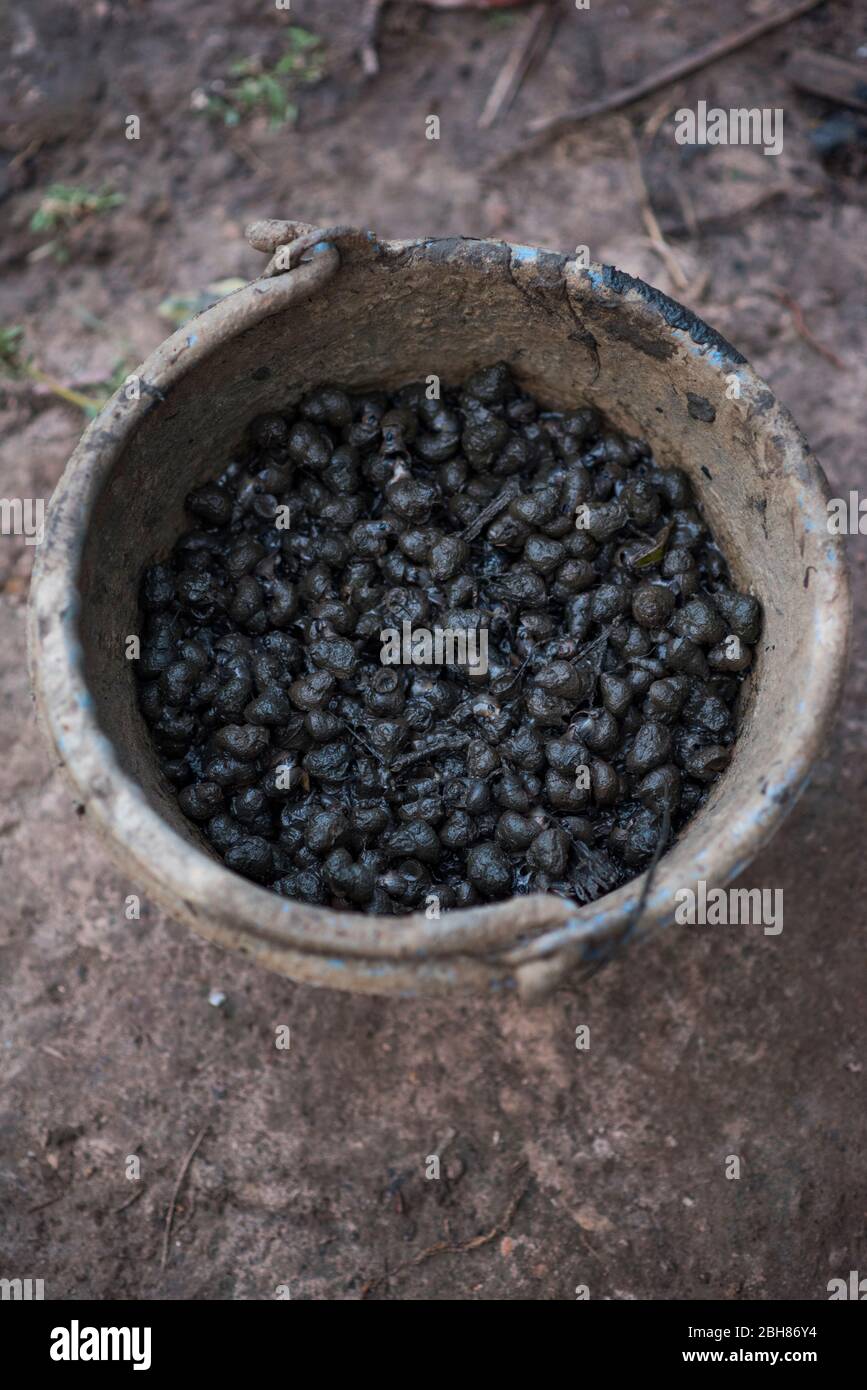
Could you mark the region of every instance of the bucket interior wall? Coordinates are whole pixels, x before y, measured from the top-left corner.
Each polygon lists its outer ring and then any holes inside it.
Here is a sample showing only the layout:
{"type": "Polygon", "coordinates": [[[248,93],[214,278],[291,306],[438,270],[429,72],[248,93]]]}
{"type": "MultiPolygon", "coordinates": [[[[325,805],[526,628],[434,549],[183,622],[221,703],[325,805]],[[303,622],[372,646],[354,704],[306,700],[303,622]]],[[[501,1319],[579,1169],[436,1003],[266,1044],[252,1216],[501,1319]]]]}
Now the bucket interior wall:
{"type": "Polygon", "coordinates": [[[182,815],[157,765],[137,703],[134,663],[124,659],[125,638],[141,631],[137,595],[143,566],[166,555],[188,522],[183,501],[190,489],[217,474],[239,446],[252,416],[292,405],[311,386],[328,380],[352,389],[395,386],[433,374],[454,385],[483,364],[505,359],[523,386],[550,406],[596,405],[619,425],[647,439],[661,463],[686,469],[739,585],[750,586],[764,604],[765,626],[733,764],[686,833],[710,837],[723,826],[738,785],[754,779],[756,714],[762,710],[764,768],[784,757],[782,746],[798,697],[797,682],[776,677],[809,660],[812,620],[791,501],[792,479],[740,402],[727,400],[718,363],[688,342],[674,346],[669,327],[649,328],[646,314],[564,285],[561,257],[538,257],[533,292],[509,255],[449,255],[418,250],[383,264],[348,260],[320,292],[247,330],[180,379],[144,416],[101,493],[88,534],[81,569],[81,637],[100,724],[115,746],[121,766],[142,785],[155,808],[185,837],[207,849],[206,841],[182,815]],[[779,751],[767,746],[779,736],[779,751]]]}

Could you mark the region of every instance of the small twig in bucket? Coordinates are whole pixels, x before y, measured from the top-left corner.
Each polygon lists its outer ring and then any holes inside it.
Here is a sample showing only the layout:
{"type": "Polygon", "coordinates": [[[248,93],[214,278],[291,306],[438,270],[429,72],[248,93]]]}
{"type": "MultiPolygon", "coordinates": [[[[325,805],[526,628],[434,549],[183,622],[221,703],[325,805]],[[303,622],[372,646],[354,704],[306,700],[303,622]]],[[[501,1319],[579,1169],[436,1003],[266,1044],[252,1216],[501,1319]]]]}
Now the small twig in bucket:
{"type": "Polygon", "coordinates": [[[470,736],[465,734],[455,736],[437,735],[419,748],[402,755],[392,765],[391,772],[396,775],[410,767],[431,758],[435,754],[445,751],[458,753],[463,750],[470,741],[470,736]]]}
{"type": "Polygon", "coordinates": [[[630,937],[640,921],[645,909],[658,865],[669,839],[671,824],[670,811],[666,807],[662,814],[659,834],[650,863],[646,871],[644,881],[638,902],[622,931],[613,939],[608,950],[584,974],[585,979],[590,978],[611,961],[619,947],[630,937]]]}
{"type": "MultiPolygon", "coordinates": [[[[549,997],[573,971],[584,965],[579,977],[582,982],[588,980],[612,960],[618,949],[633,933],[644,912],[659,861],[668,843],[672,819],[668,810],[663,810],[659,833],[639,899],[624,928],[612,939],[606,942],[601,953],[594,961],[587,963],[582,960],[585,944],[581,939],[566,943],[552,954],[543,957],[518,959],[516,974],[522,996],[526,1001],[537,1002],[549,997]]],[[[589,860],[591,851],[586,851],[589,860]]]]}
{"type": "Polygon", "coordinates": [[[516,479],[512,477],[503,489],[461,533],[461,537],[466,541],[474,539],[489,522],[497,516],[518,494],[520,490],[520,485],[516,479]]]}

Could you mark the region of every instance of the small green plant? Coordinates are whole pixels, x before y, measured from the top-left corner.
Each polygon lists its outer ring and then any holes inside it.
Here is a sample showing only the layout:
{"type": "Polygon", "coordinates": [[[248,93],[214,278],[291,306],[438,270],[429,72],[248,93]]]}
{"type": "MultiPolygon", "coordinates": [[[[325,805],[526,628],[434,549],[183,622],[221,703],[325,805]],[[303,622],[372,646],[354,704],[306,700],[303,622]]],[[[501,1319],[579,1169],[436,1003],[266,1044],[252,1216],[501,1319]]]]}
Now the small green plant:
{"type": "Polygon", "coordinates": [[[116,359],[114,366],[108,376],[98,381],[85,383],[89,389],[93,389],[99,393],[101,399],[94,402],[96,410],[101,409],[104,404],[124,385],[131,373],[135,363],[131,357],[125,355],[116,359]]]}
{"type": "Polygon", "coordinates": [[[124,203],[124,195],[105,187],[95,192],[79,187],[62,184],[54,184],[47,189],[30,221],[31,230],[38,233],[45,232],[51,233],[65,230],[88,217],[105,212],[124,203]]]}
{"type": "Polygon", "coordinates": [[[518,17],[515,13],[508,11],[495,10],[488,13],[486,17],[488,28],[494,30],[504,30],[512,28],[517,23],[518,17]]]}
{"type": "MultiPolygon", "coordinates": [[[[93,418],[100,410],[108,397],[122,382],[126,374],[126,370],[115,384],[99,383],[110,388],[102,399],[94,399],[63,385],[41,369],[24,349],[24,328],[19,325],[0,326],[0,376],[12,380],[29,379],[44,386],[60,399],[81,409],[88,418],[93,418]]],[[[117,376],[120,364],[113,375],[117,376]]]]}
{"type": "Polygon", "coordinates": [[[216,80],[207,87],[194,92],[191,103],[194,109],[221,120],[228,126],[238,126],[248,115],[265,114],[272,129],[295,123],[299,109],[294,98],[299,87],[320,82],[325,70],[325,57],[320,37],[303,28],[292,25],[286,32],[286,49],[274,66],[268,67],[261,58],[245,58],[232,63],[229,69],[229,80],[216,80]]]}
{"type": "Polygon", "coordinates": [[[6,376],[18,379],[24,374],[24,365],[22,357],[24,330],[21,325],[11,325],[7,327],[0,327],[0,367],[6,376]]]}
{"type": "Polygon", "coordinates": [[[53,234],[50,239],[30,253],[29,260],[34,261],[50,256],[63,265],[71,258],[66,236],[78,224],[123,204],[125,196],[106,187],[94,192],[81,187],[55,183],[46,190],[30,220],[30,227],[33,232],[53,234]]]}

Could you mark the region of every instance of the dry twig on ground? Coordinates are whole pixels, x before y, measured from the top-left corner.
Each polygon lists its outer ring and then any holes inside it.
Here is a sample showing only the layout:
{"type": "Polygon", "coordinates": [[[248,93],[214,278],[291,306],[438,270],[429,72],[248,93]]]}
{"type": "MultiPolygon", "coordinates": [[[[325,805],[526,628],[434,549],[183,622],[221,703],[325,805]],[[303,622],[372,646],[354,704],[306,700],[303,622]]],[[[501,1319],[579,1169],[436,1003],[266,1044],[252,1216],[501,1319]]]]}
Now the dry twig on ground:
{"type": "Polygon", "coordinates": [[[437,1255],[466,1253],[489,1244],[499,1236],[506,1235],[529,1185],[530,1177],[526,1164],[519,1164],[514,1171],[523,1173],[522,1179],[497,1222],[488,1231],[463,1241],[442,1240],[418,1252],[414,1256],[398,1265],[392,1271],[387,1271],[367,1281],[361,1291],[361,1298],[365,1299],[373,1291],[404,1270],[418,1266],[437,1255]]]}
{"type": "Polygon", "coordinates": [[[815,337],[807,324],[802,307],[794,297],[787,291],[776,288],[771,288],[766,292],[789,310],[796,331],[803,340],[836,368],[840,370],[845,370],[845,364],[839,356],[815,337]]]}
{"type": "Polygon", "coordinates": [[[161,1269],[165,1269],[167,1261],[170,1237],[177,1200],[185,1178],[194,1157],[208,1129],[207,1123],[199,1131],[183,1159],[172,1193],[166,1216],[161,1257],[161,1269]]]}
{"type": "Polygon", "coordinates": [[[561,14],[546,0],[531,10],[490,92],[478,121],[479,128],[488,129],[501,114],[508,110],[514,101],[532,64],[544,55],[552,39],[561,14]]]}
{"type": "Polygon", "coordinates": [[[542,119],[530,124],[531,137],[504,153],[490,168],[499,168],[515,158],[537,150],[554,138],[570,130],[577,124],[597,116],[624,109],[663,87],[669,85],[726,57],[768,33],[802,16],[818,5],[823,0],[798,0],[798,2],[732,33],[725,35],[662,67],[639,81],[620,88],[557,117],[542,119]]]}

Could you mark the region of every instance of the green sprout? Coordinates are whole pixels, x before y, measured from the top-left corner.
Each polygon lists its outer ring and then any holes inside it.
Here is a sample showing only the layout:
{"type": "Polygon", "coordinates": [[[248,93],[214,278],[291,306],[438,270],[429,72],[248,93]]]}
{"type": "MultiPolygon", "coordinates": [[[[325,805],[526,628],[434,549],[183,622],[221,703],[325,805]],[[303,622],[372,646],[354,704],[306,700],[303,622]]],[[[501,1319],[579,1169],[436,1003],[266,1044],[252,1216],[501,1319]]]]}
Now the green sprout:
{"type": "Polygon", "coordinates": [[[504,30],[512,28],[517,22],[519,16],[510,11],[495,10],[487,12],[486,21],[490,30],[504,30]]]}
{"type": "Polygon", "coordinates": [[[215,82],[193,94],[192,105],[194,109],[221,120],[228,126],[238,126],[247,116],[265,113],[272,129],[294,123],[299,115],[295,97],[298,87],[315,84],[322,79],[325,69],[325,60],[321,39],[310,31],[297,26],[288,28],[285,51],[274,66],[268,67],[261,58],[245,58],[232,63],[229,70],[231,80],[215,82]]]}
{"type": "Polygon", "coordinates": [[[125,200],[124,195],[105,187],[95,192],[76,186],[55,183],[47,189],[30,220],[30,229],[37,233],[53,233],[54,237],[31,254],[31,259],[38,259],[51,254],[58,262],[63,263],[69,260],[69,251],[65,243],[65,235],[75,225],[91,217],[99,215],[123,204],[125,200]]]}
{"type": "Polygon", "coordinates": [[[6,376],[15,379],[20,379],[25,373],[25,365],[22,356],[24,329],[19,325],[11,325],[7,327],[0,327],[0,367],[6,376]]]}
{"type": "MultiPolygon", "coordinates": [[[[112,389],[102,399],[95,399],[63,385],[41,369],[24,349],[24,329],[21,325],[0,326],[0,377],[4,376],[10,380],[22,380],[29,379],[44,386],[60,399],[81,409],[89,419],[98,414],[111,393],[118,387],[127,374],[125,370],[116,385],[107,382],[98,384],[112,389]]],[[[112,376],[118,376],[119,364],[112,376]]]]}
{"type": "Polygon", "coordinates": [[[63,231],[85,218],[105,212],[124,203],[124,196],[105,187],[95,192],[79,187],[55,183],[47,189],[31,219],[30,226],[34,232],[52,232],[63,231]]]}
{"type": "Polygon", "coordinates": [[[116,359],[114,366],[108,376],[97,382],[88,383],[93,389],[99,391],[102,399],[94,403],[97,411],[125,384],[135,364],[134,360],[126,355],[116,359]]]}

